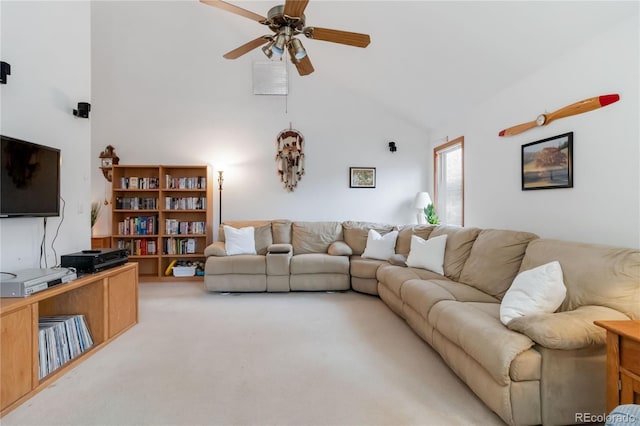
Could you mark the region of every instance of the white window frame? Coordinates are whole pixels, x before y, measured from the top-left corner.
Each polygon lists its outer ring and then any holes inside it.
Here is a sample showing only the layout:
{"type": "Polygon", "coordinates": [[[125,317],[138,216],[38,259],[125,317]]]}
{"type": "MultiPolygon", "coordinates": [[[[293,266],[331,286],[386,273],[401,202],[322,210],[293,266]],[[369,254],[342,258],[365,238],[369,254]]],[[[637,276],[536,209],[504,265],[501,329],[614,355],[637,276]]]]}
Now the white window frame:
{"type": "Polygon", "coordinates": [[[462,189],[460,194],[461,216],[461,223],[456,225],[464,226],[464,137],[462,136],[446,143],[435,147],[433,152],[434,166],[434,204],[441,223],[446,224],[447,211],[446,213],[447,197],[451,196],[444,185],[446,177],[444,172],[447,168],[442,166],[442,162],[447,160],[443,155],[459,149],[461,150],[461,159],[462,189]]]}

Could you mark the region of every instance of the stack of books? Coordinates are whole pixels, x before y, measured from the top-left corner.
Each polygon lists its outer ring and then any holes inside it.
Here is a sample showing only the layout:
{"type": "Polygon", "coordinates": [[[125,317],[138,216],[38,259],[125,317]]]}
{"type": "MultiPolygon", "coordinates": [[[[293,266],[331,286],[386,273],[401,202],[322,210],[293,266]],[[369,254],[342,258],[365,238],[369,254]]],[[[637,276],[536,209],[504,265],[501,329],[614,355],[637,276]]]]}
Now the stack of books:
{"type": "Polygon", "coordinates": [[[76,357],[93,346],[93,341],[83,315],[62,315],[60,316],[44,316],[39,318],[39,379],[41,379],[76,357]]]}

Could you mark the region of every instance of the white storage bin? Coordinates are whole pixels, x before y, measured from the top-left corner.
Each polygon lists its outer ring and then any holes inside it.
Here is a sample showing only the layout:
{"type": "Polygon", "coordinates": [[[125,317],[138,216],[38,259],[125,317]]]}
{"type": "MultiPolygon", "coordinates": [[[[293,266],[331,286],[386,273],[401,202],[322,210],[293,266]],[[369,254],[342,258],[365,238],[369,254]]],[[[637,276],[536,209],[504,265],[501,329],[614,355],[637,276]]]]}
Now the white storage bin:
{"type": "Polygon", "coordinates": [[[195,276],[196,271],[196,267],[194,266],[175,266],[171,269],[173,269],[173,273],[174,277],[188,277],[195,276]]]}

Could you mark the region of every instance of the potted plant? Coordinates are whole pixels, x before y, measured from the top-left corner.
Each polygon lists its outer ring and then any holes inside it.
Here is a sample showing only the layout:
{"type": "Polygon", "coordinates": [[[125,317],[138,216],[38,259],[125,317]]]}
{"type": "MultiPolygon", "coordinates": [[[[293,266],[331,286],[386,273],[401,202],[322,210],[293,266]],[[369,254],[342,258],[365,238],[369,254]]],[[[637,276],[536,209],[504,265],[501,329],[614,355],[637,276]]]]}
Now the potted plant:
{"type": "Polygon", "coordinates": [[[437,225],[439,223],[439,219],[437,213],[433,204],[429,203],[424,209],[425,217],[428,223],[433,225],[437,225]]]}
{"type": "Polygon", "coordinates": [[[91,227],[92,229],[95,224],[99,216],[101,211],[102,205],[100,202],[92,202],[91,205],[91,213],[90,215],[91,227]]]}

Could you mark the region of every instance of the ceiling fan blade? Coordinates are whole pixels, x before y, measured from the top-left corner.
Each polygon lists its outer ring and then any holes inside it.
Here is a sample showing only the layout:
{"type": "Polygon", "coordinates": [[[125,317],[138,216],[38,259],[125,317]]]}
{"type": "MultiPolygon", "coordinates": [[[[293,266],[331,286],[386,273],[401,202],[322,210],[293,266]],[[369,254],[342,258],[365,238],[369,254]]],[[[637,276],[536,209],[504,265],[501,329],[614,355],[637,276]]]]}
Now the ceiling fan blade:
{"type": "Polygon", "coordinates": [[[267,19],[260,15],[242,8],[229,3],[225,2],[221,0],[200,0],[202,3],[225,10],[226,11],[254,20],[261,23],[267,19]]]}
{"type": "Polygon", "coordinates": [[[297,69],[300,76],[304,76],[310,74],[314,72],[314,68],[310,60],[308,55],[305,56],[305,57],[301,59],[294,63],[297,69]]]}
{"type": "Polygon", "coordinates": [[[310,0],[286,0],[283,14],[292,17],[302,17],[305,9],[310,0]]]}
{"type": "Polygon", "coordinates": [[[514,126],[503,130],[499,132],[499,136],[509,136],[518,134],[535,127],[537,126],[537,122],[538,121],[534,120],[533,121],[514,126]]]}
{"type": "Polygon", "coordinates": [[[223,55],[224,58],[229,59],[236,59],[254,49],[264,44],[269,40],[269,36],[261,36],[223,55]]]}
{"type": "Polygon", "coordinates": [[[554,120],[588,112],[608,105],[617,102],[620,98],[618,94],[611,94],[589,98],[570,105],[548,114],[545,114],[545,120],[544,125],[548,124],[554,120]]]}
{"type": "Polygon", "coordinates": [[[363,48],[368,46],[370,43],[370,35],[344,31],[315,27],[308,27],[304,29],[304,33],[308,38],[354,46],[363,48]]]}

